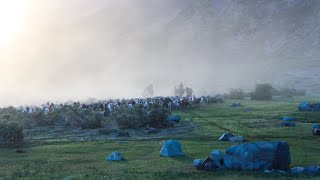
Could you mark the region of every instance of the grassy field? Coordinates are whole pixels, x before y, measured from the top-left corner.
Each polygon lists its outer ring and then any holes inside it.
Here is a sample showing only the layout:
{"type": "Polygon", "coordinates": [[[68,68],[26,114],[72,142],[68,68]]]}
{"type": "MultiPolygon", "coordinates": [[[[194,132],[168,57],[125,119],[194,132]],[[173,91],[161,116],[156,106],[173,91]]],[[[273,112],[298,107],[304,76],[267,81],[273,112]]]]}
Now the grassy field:
{"type": "MultiPolygon", "coordinates": [[[[145,139],[133,138],[103,141],[85,142],[75,142],[59,140],[29,142],[19,147],[27,152],[19,155],[15,151],[17,147],[0,147],[0,179],[60,179],[64,177],[71,179],[242,179],[271,179],[275,178],[284,179],[320,179],[320,176],[313,176],[305,175],[301,176],[293,175],[269,175],[262,172],[224,171],[208,172],[198,172],[192,166],[194,158],[206,158],[210,152],[216,149],[224,150],[237,143],[217,141],[218,137],[226,131],[245,136],[248,142],[264,140],[278,140],[287,141],[290,146],[292,162],[290,166],[303,166],[320,164],[320,136],[315,137],[311,133],[312,123],[319,123],[320,113],[310,112],[301,112],[297,111],[297,104],[304,98],[296,98],[261,102],[245,100],[234,102],[241,102],[244,106],[240,108],[229,108],[230,104],[235,101],[228,101],[222,104],[216,104],[195,110],[191,110],[175,113],[182,115],[184,121],[192,121],[197,127],[195,131],[182,135],[145,139]],[[165,139],[177,139],[181,141],[186,156],[179,158],[168,158],[160,157],[159,152],[162,144],[165,139]],[[292,116],[297,118],[296,127],[286,128],[279,126],[281,116],[292,116]],[[127,160],[121,162],[106,162],[105,157],[113,151],[120,151],[127,160]]],[[[310,97],[309,100],[316,101],[320,100],[310,97]]]]}

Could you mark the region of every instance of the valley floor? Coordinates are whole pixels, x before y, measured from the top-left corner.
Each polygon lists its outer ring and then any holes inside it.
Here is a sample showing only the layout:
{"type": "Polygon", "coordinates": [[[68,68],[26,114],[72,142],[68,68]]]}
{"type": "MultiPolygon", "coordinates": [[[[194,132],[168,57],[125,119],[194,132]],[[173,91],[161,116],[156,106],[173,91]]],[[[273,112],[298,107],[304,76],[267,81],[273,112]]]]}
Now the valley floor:
{"type": "Polygon", "coordinates": [[[270,141],[288,141],[290,148],[292,161],[291,166],[320,165],[320,137],[311,135],[312,124],[320,122],[320,112],[298,112],[297,105],[301,100],[308,99],[316,102],[320,99],[303,97],[282,100],[266,101],[251,101],[247,100],[237,101],[228,101],[222,104],[216,104],[194,110],[183,111],[174,113],[182,115],[184,121],[195,125],[195,129],[174,134],[156,135],[147,135],[142,138],[138,136],[129,138],[109,139],[101,139],[93,141],[72,141],[68,139],[54,138],[42,139],[36,134],[27,134],[26,144],[7,147],[0,147],[0,179],[60,179],[64,177],[71,179],[271,179],[275,178],[284,179],[320,179],[320,176],[303,175],[299,176],[293,175],[271,175],[260,172],[227,171],[205,172],[195,170],[192,166],[193,160],[206,158],[211,151],[218,149],[224,152],[226,148],[239,143],[217,141],[218,137],[226,131],[245,136],[246,140],[250,142],[265,140],[270,141]],[[160,157],[159,153],[163,140],[174,139],[180,140],[185,156],[180,158],[168,158],[160,157]],[[296,127],[288,128],[279,126],[281,116],[292,116],[297,118],[296,127]],[[113,151],[120,151],[126,160],[122,162],[108,162],[104,158],[113,151]],[[244,106],[239,108],[228,107],[234,102],[239,102],[244,106]],[[18,147],[26,152],[19,155],[15,152],[18,147]]]}

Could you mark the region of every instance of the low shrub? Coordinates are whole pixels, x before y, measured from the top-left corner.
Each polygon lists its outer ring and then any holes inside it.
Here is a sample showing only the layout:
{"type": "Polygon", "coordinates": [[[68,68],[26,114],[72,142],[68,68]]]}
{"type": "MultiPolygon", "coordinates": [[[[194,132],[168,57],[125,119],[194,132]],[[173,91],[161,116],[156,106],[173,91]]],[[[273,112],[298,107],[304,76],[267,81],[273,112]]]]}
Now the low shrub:
{"type": "Polygon", "coordinates": [[[9,122],[5,120],[0,120],[0,141],[5,142],[18,142],[22,141],[24,137],[23,134],[23,126],[16,122],[9,122]]]}
{"type": "Polygon", "coordinates": [[[147,118],[147,123],[150,127],[159,128],[164,128],[162,127],[167,126],[166,119],[167,121],[169,114],[170,116],[170,111],[166,109],[162,108],[159,106],[153,106],[149,112],[148,111],[147,118]]]}
{"type": "Polygon", "coordinates": [[[146,126],[146,112],[143,106],[136,106],[132,108],[130,108],[127,106],[121,106],[117,108],[112,113],[111,118],[116,121],[117,125],[122,129],[135,129],[146,126]]]}
{"type": "Polygon", "coordinates": [[[257,84],[254,91],[251,94],[251,99],[254,100],[272,100],[272,89],[273,89],[271,85],[269,84],[257,84]]]}
{"type": "Polygon", "coordinates": [[[158,105],[154,105],[148,108],[146,108],[141,105],[138,105],[130,109],[128,106],[121,106],[116,109],[112,113],[110,118],[116,122],[120,129],[136,129],[149,126],[150,127],[159,128],[163,128],[167,126],[168,125],[166,119],[167,121],[169,114],[170,116],[170,111],[166,109],[162,108],[158,105]]]}
{"type": "Polygon", "coordinates": [[[100,114],[96,112],[95,113],[91,112],[90,114],[86,114],[83,118],[81,128],[84,129],[93,129],[102,128],[102,124],[103,120],[104,120],[103,115],[100,114]]]}

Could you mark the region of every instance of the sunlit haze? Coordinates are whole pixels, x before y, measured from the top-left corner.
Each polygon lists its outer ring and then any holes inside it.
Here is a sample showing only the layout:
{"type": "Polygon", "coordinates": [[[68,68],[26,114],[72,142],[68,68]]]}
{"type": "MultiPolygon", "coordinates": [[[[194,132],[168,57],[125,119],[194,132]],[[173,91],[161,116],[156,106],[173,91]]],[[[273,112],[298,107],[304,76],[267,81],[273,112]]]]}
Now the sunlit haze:
{"type": "Polygon", "coordinates": [[[300,89],[305,89],[310,93],[319,93],[316,83],[319,79],[315,73],[319,71],[316,57],[320,57],[317,26],[319,1],[278,1],[274,0],[248,3],[242,0],[237,1],[203,0],[196,1],[188,0],[139,0],[135,1],[93,0],[0,0],[0,7],[0,105],[12,105],[84,99],[89,98],[107,98],[140,97],[145,87],[150,84],[154,85],[155,95],[172,95],[174,86],[181,82],[194,89],[196,95],[222,93],[236,87],[251,90],[257,82],[268,82],[274,85],[300,89]],[[303,13],[295,14],[298,10],[303,13]]]}

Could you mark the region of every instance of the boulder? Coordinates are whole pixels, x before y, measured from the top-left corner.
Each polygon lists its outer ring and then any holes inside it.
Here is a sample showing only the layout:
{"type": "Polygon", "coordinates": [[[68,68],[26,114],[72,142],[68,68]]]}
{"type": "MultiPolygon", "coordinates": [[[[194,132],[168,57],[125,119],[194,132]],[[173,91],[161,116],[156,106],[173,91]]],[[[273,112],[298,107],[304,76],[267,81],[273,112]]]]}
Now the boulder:
{"type": "Polygon", "coordinates": [[[297,174],[300,174],[304,172],[305,168],[303,167],[293,167],[295,168],[291,168],[290,172],[291,170],[291,173],[297,174]]]}
{"type": "Polygon", "coordinates": [[[311,111],[312,109],[311,108],[311,104],[308,102],[303,102],[301,103],[300,103],[298,107],[299,111],[311,111]]]}
{"type": "Polygon", "coordinates": [[[229,140],[229,141],[234,142],[241,142],[245,141],[245,138],[242,136],[232,136],[234,137],[230,137],[229,140]]]}
{"type": "Polygon", "coordinates": [[[221,141],[229,141],[229,137],[230,138],[235,136],[231,133],[227,133],[229,132],[225,133],[221,136],[220,137],[218,140],[221,141]]]}
{"type": "Polygon", "coordinates": [[[297,119],[295,118],[286,116],[281,119],[284,121],[295,121],[297,119]]]}
{"type": "Polygon", "coordinates": [[[168,140],[166,141],[165,141],[160,152],[160,155],[166,157],[171,157],[184,156],[180,142],[176,140],[168,140]]]}
{"type": "Polygon", "coordinates": [[[320,125],[318,124],[314,124],[313,127],[313,129],[320,129],[320,125]]]}
{"type": "Polygon", "coordinates": [[[280,126],[285,127],[293,127],[297,125],[293,122],[284,121],[282,122],[281,122],[280,126]]]}
{"type": "Polygon", "coordinates": [[[288,170],[291,160],[289,146],[287,142],[256,142],[254,143],[249,143],[233,146],[227,149],[223,160],[225,168],[229,169],[252,170],[269,170],[273,169],[278,170],[288,170]]]}
{"type": "Polygon", "coordinates": [[[234,104],[230,105],[230,107],[237,108],[242,106],[241,103],[232,103],[234,104]]]}
{"type": "Polygon", "coordinates": [[[224,162],[223,163],[224,154],[219,150],[215,150],[211,152],[209,157],[213,160],[214,164],[217,168],[221,168],[223,166],[224,162]]]}
{"type": "Polygon", "coordinates": [[[168,117],[168,121],[175,122],[175,123],[179,123],[181,120],[181,116],[175,115],[171,115],[168,117]]]}
{"type": "Polygon", "coordinates": [[[304,171],[305,173],[314,174],[319,174],[320,172],[320,166],[314,166],[316,165],[312,166],[309,166],[305,167],[304,171]]]}
{"type": "Polygon", "coordinates": [[[117,151],[112,153],[105,159],[108,161],[120,161],[124,159],[122,155],[120,155],[122,154],[117,151]]]}
{"type": "Polygon", "coordinates": [[[203,160],[199,159],[196,159],[195,161],[194,159],[193,166],[194,167],[198,170],[203,170],[204,169],[203,164],[203,160]]]}

